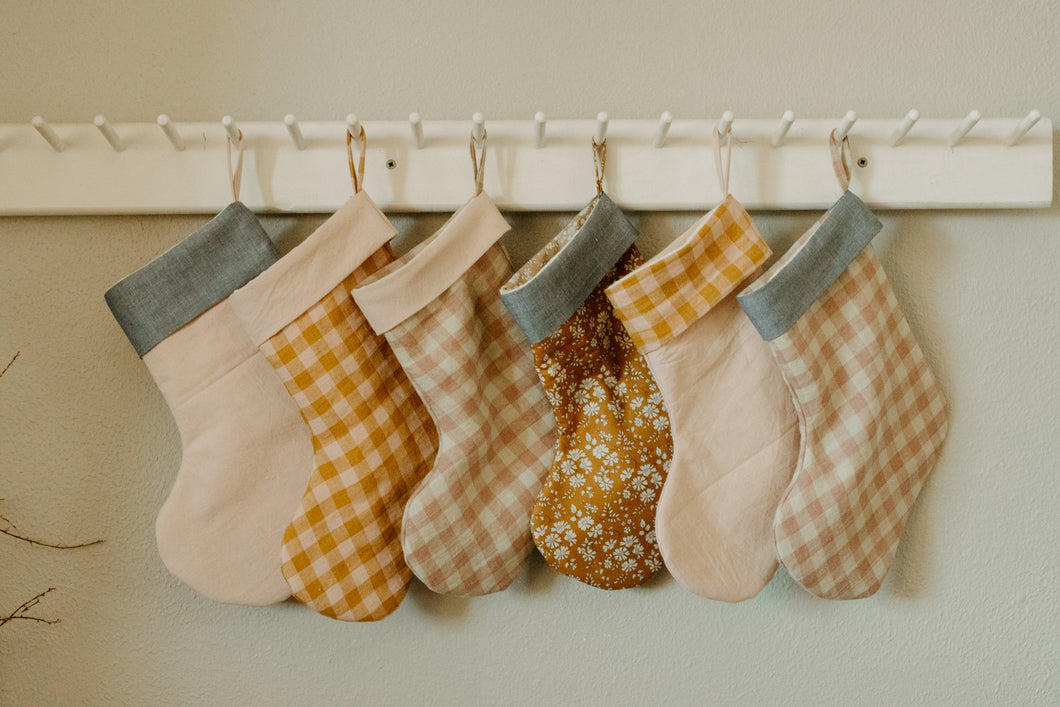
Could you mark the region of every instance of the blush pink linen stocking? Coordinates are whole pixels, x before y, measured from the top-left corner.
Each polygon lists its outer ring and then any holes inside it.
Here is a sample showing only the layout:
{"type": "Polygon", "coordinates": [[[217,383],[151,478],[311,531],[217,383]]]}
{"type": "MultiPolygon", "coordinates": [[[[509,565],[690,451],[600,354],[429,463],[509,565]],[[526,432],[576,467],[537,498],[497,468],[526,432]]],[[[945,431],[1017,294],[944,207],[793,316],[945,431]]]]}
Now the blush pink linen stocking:
{"type": "Polygon", "coordinates": [[[181,435],[182,459],[173,486],[157,517],[156,535],[159,554],[169,571],[200,593],[220,602],[265,605],[285,600],[291,592],[280,570],[279,550],[285,529],[313,468],[310,436],[295,406],[267,362],[248,337],[231,307],[229,294],[275,262],[279,255],[251,211],[236,201],[197,232],[106,292],[107,303],[149,370],[171,410],[181,435]]]}
{"type": "Polygon", "coordinates": [[[669,412],[674,446],[673,462],[659,501],[656,526],[660,551],[671,574],[690,591],[712,599],[737,602],[756,596],[777,571],[772,532],[773,515],[794,468],[799,439],[795,411],[773,358],[737,304],[733,293],[755,274],[771,252],[740,203],[730,196],[650,261],[609,287],[607,294],[635,344],[647,360],[669,412]]]}

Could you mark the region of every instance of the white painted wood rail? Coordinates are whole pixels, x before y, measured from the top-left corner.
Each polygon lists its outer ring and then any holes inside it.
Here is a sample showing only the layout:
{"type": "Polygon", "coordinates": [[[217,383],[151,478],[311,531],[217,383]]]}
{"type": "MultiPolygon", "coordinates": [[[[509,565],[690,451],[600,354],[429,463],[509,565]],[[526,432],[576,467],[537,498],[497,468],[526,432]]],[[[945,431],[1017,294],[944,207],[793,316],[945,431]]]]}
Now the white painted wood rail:
{"type": "MultiPolygon", "coordinates": [[[[833,175],[827,137],[835,127],[850,127],[852,189],[876,208],[1028,208],[1049,206],[1052,199],[1052,122],[1047,119],[993,118],[920,119],[912,110],[904,119],[858,119],[851,113],[836,119],[730,119],[734,146],[730,191],[750,209],[820,209],[829,206],[841,193],[833,175]]],[[[100,115],[93,124],[0,124],[0,214],[102,214],[215,213],[232,199],[226,167],[226,130],[222,123],[182,123],[163,117],[158,123],[112,124],[100,115]]],[[[484,121],[487,137],[485,188],[503,210],[573,210],[581,207],[595,192],[591,138],[603,130],[607,138],[606,190],[617,203],[631,210],[707,210],[722,198],[715,175],[711,120],[606,120],[546,120],[539,113],[532,121],[484,121]]],[[[238,122],[246,143],[241,200],[254,210],[266,212],[332,212],[352,193],[344,141],[349,121],[299,123],[289,116],[275,122],[238,122]]],[[[473,121],[359,121],[368,135],[365,188],[381,208],[392,211],[451,211],[474,193],[468,144],[473,121]],[[423,147],[417,147],[416,127],[421,131],[423,147]]]]}

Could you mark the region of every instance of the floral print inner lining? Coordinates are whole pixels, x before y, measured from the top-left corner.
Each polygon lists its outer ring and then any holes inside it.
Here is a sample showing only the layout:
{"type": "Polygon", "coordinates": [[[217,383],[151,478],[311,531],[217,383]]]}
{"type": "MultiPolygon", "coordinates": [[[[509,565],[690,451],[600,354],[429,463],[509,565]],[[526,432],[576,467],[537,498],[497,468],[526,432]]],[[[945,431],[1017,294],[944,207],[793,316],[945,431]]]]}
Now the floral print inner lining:
{"type": "Polygon", "coordinates": [[[528,260],[504,285],[503,289],[508,290],[514,289],[525,284],[541,271],[549,262],[555,258],[574,237],[584,225],[598,203],[596,198],[580,212],[554,237],[528,260]]]}
{"type": "Polygon", "coordinates": [[[595,587],[617,589],[639,585],[663,566],[654,531],[657,502],[670,465],[672,445],[668,415],[660,392],[645,360],[636,349],[603,292],[608,285],[644,262],[633,245],[601,282],[574,316],[548,337],[532,346],[535,364],[556,418],[558,441],[555,458],[532,513],[533,540],[547,561],[557,570],[595,587]]]}

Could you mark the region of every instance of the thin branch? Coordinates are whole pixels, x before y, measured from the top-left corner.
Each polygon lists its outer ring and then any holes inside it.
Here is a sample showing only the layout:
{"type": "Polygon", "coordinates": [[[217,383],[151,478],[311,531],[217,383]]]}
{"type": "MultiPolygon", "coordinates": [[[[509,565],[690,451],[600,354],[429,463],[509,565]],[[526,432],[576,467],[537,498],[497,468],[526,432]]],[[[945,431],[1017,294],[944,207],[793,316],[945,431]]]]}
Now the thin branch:
{"type": "Polygon", "coordinates": [[[50,587],[25,602],[17,608],[10,615],[0,617],[0,627],[11,621],[18,620],[27,620],[52,625],[59,623],[60,619],[49,620],[34,616],[27,615],[27,612],[39,603],[42,598],[49,593],[55,590],[55,587],[50,587]]]}
{"type": "Polygon", "coordinates": [[[4,368],[0,373],[0,378],[4,375],[20,354],[20,352],[16,352],[14,356],[4,368]]]}
{"type": "Polygon", "coordinates": [[[103,543],[104,539],[99,539],[89,542],[70,545],[62,545],[49,543],[22,536],[12,532],[7,529],[0,528],[0,533],[16,539],[21,540],[35,546],[47,547],[55,549],[74,549],[87,547],[103,543]]]}
{"type": "Polygon", "coordinates": [[[55,549],[74,549],[92,546],[104,542],[101,538],[90,542],[68,545],[54,544],[16,534],[11,530],[17,527],[14,523],[4,516],[0,514],[0,521],[7,524],[8,528],[0,527],[0,533],[36,546],[47,547],[55,549]]]}
{"type": "MultiPolygon", "coordinates": [[[[61,619],[57,618],[51,620],[27,614],[31,609],[38,605],[44,596],[55,590],[55,587],[50,587],[23,603],[7,616],[0,616],[0,628],[13,620],[23,620],[52,625],[60,623],[61,619]]],[[[58,549],[73,549],[87,547],[102,543],[102,539],[89,542],[71,545],[62,545],[49,543],[37,540],[14,533],[12,529],[16,528],[15,524],[4,516],[0,514],[0,521],[9,527],[0,528],[0,533],[33,545],[58,549]]],[[[17,351],[13,357],[0,372],[1,379],[21,354],[17,351]]],[[[5,499],[0,498],[0,503],[5,499]]]]}

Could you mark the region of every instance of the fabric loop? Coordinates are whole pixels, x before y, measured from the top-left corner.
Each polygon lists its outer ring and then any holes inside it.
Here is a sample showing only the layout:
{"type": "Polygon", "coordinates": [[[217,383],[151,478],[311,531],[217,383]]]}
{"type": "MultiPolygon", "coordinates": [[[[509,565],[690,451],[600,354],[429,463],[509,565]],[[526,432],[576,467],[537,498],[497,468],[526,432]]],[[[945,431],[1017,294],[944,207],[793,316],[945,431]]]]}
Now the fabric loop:
{"type": "Polygon", "coordinates": [[[593,137],[592,142],[597,193],[598,197],[603,194],[603,182],[605,171],[607,143],[605,138],[598,144],[593,137]]]}
{"type": "Polygon", "coordinates": [[[366,134],[362,124],[358,137],[359,149],[359,160],[355,169],[352,148],[352,143],[353,137],[348,128],[346,131],[346,139],[348,159],[348,163],[354,194],[360,193],[363,188],[363,182],[365,166],[366,142],[366,134]]]}
{"type": "Polygon", "coordinates": [[[726,163],[723,168],[721,156],[720,133],[716,124],[713,133],[713,145],[717,177],[719,185],[723,193],[723,198],[730,195],[729,186],[729,179],[731,172],[731,166],[732,146],[733,138],[731,128],[728,134],[726,163]]]}
{"type": "Polygon", "coordinates": [[[475,188],[475,197],[483,192],[484,169],[486,154],[486,149],[487,131],[483,129],[481,144],[481,154],[476,156],[476,141],[472,132],[470,142],[470,152],[472,164],[474,172],[475,188]]]}
{"type": "Polygon", "coordinates": [[[228,172],[233,194],[233,201],[239,201],[243,164],[243,155],[244,143],[242,131],[238,130],[239,139],[238,142],[238,156],[235,170],[233,173],[231,152],[232,144],[231,136],[227,138],[227,156],[228,172]]]}
{"type": "Polygon", "coordinates": [[[837,144],[835,137],[835,129],[830,134],[829,141],[833,168],[837,179],[844,192],[849,191],[850,177],[850,171],[845,152],[849,154],[850,148],[849,137],[844,135],[841,144],[837,144]]]}

